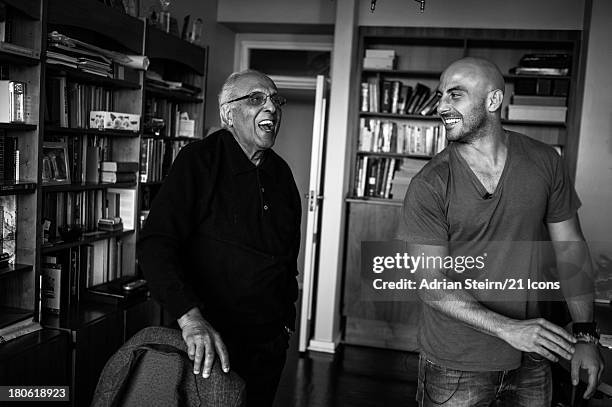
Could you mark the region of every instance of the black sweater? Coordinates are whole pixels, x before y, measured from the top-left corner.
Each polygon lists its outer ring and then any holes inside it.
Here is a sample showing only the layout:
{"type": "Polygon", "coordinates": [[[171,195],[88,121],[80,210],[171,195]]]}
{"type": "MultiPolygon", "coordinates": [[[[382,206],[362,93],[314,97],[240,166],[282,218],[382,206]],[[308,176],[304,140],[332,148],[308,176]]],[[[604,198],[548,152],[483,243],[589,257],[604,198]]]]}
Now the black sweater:
{"type": "Polygon", "coordinates": [[[294,328],[295,318],[294,302],[297,298],[297,256],[299,249],[301,206],[299,194],[289,167],[275,152],[267,150],[259,167],[252,163],[229,132],[221,130],[201,141],[193,142],[182,149],[155,199],[138,243],[138,260],[148,282],[152,295],[174,318],[178,318],[195,306],[199,306],[204,316],[218,330],[226,334],[238,334],[246,331],[257,337],[269,335],[284,325],[294,328]]]}

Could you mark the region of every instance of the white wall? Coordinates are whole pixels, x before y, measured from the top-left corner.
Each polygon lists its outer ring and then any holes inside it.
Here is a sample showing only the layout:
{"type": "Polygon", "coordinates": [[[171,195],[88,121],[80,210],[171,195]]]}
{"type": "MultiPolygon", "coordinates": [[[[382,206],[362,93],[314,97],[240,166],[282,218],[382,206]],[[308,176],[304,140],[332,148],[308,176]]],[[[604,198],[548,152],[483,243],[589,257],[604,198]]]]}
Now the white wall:
{"type": "Polygon", "coordinates": [[[260,23],[295,24],[333,24],[335,16],[335,1],[327,0],[218,0],[217,22],[237,22],[260,23]]]}
{"type": "Polygon", "coordinates": [[[612,63],[612,48],[609,43],[612,38],[612,0],[593,0],[586,69],[582,117],[576,175],[576,188],[584,206],[579,212],[586,239],[592,241],[591,248],[596,260],[603,252],[612,258],[612,214],[609,208],[612,203],[612,79],[610,75],[610,67],[612,63]]]}
{"type": "Polygon", "coordinates": [[[411,0],[378,0],[374,14],[370,12],[370,0],[359,0],[359,25],[381,26],[452,27],[516,29],[582,29],[585,0],[426,0],[424,13],[420,13],[419,4],[411,0]]]}

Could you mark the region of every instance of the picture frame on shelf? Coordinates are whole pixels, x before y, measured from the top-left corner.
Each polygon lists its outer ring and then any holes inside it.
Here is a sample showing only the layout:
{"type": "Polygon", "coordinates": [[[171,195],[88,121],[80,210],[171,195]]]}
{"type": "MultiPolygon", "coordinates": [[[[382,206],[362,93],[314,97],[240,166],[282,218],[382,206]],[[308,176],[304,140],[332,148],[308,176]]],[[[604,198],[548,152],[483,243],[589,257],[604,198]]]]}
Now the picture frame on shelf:
{"type": "Polygon", "coordinates": [[[42,184],[71,184],[68,158],[68,150],[66,142],[44,142],[43,147],[42,174],[42,184]]]}

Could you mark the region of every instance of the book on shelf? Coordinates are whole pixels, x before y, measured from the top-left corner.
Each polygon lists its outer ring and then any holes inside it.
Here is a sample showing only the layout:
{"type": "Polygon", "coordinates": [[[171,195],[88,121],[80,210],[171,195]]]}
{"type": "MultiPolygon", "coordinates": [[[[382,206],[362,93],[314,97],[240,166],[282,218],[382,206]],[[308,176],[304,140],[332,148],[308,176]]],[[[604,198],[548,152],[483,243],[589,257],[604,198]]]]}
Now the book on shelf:
{"type": "Polygon", "coordinates": [[[102,161],[100,164],[100,170],[103,171],[126,172],[135,172],[139,171],[139,162],[115,161],[102,161]]]}
{"type": "Polygon", "coordinates": [[[85,287],[87,288],[114,280],[122,275],[122,256],[123,244],[122,240],[115,237],[112,237],[107,239],[95,241],[84,247],[87,254],[87,260],[85,268],[85,287]]]}
{"type": "Polygon", "coordinates": [[[571,55],[564,53],[529,53],[531,54],[526,54],[520,59],[519,64],[522,67],[530,67],[539,68],[543,67],[550,68],[569,68],[571,65],[571,55]]]}
{"type": "Polygon", "coordinates": [[[392,91],[392,82],[384,80],[386,81],[382,81],[382,85],[381,94],[382,95],[380,105],[380,111],[383,113],[391,113],[392,91]]]}
{"type": "Polygon", "coordinates": [[[369,112],[370,110],[369,97],[369,86],[367,82],[362,82],[360,85],[361,92],[360,95],[361,98],[360,109],[361,112],[369,112]]]}
{"type": "Polygon", "coordinates": [[[549,96],[554,96],[567,97],[569,93],[569,79],[565,78],[541,78],[519,77],[514,82],[514,95],[549,96]]]}
{"type": "Polygon", "coordinates": [[[531,75],[566,76],[569,72],[569,68],[548,68],[540,67],[542,68],[532,67],[515,67],[510,70],[510,74],[521,75],[531,75]]]}
{"type": "Polygon", "coordinates": [[[567,97],[561,96],[548,96],[526,95],[518,95],[514,94],[511,98],[511,104],[518,105],[548,106],[567,106],[567,97]]]}
{"type": "Polygon", "coordinates": [[[402,84],[400,90],[400,96],[399,96],[397,112],[399,114],[406,114],[407,104],[411,98],[413,90],[412,86],[408,85],[402,84]]]}
{"type": "Polygon", "coordinates": [[[395,172],[398,159],[392,158],[387,158],[369,157],[365,156],[363,157],[358,157],[357,163],[355,189],[355,195],[358,197],[365,197],[388,198],[390,197],[392,179],[395,172]]]}
{"type": "Polygon", "coordinates": [[[429,96],[432,90],[427,86],[421,83],[417,83],[414,89],[414,91],[410,101],[409,102],[406,111],[407,114],[416,114],[419,107],[429,96]]]}
{"type": "Polygon", "coordinates": [[[508,120],[519,120],[539,122],[548,122],[565,123],[567,111],[567,106],[546,106],[524,105],[508,105],[508,120]]]}
{"type": "Polygon", "coordinates": [[[9,80],[0,80],[0,122],[5,123],[19,122],[24,123],[26,114],[25,109],[26,89],[26,85],[24,82],[9,80]]]}
{"type": "Polygon", "coordinates": [[[14,136],[7,135],[5,131],[0,130],[0,181],[4,182],[9,181],[15,181],[19,180],[19,156],[18,139],[14,136]]]}
{"type": "MultiPolygon", "coordinates": [[[[119,195],[119,202],[118,215],[122,220],[125,230],[135,230],[137,204],[136,193],[135,189],[122,189],[109,188],[108,192],[119,195]]],[[[115,216],[117,216],[116,212],[115,216]]]]}
{"type": "Polygon", "coordinates": [[[135,183],[137,180],[136,172],[128,172],[106,171],[100,171],[100,178],[101,182],[108,183],[135,183]]]}

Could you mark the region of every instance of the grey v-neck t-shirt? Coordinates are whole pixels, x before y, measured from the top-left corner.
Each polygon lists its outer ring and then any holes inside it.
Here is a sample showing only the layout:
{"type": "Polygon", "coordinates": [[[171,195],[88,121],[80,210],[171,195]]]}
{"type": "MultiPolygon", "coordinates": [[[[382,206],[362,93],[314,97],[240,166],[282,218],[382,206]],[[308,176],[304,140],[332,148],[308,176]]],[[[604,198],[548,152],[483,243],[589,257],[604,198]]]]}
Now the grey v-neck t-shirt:
{"type": "MultiPolygon", "coordinates": [[[[444,271],[450,280],[473,279],[492,282],[514,280],[515,290],[468,290],[484,307],[512,318],[523,319],[534,317],[536,294],[526,288],[527,279],[538,279],[543,267],[543,241],[547,240],[546,224],[560,222],[572,218],[581,205],[562,159],[552,147],[521,134],[508,131],[508,153],[503,171],[495,191],[490,195],[463,158],[453,143],[429,162],[413,179],[404,200],[400,238],[410,243],[448,246],[452,256],[485,256],[485,268],[458,274],[455,269],[444,271]],[[523,289],[516,285],[520,279],[523,289]]],[[[502,340],[478,331],[463,323],[423,303],[419,331],[419,342],[422,353],[433,362],[449,368],[470,371],[504,370],[518,368],[522,354],[502,340]]]]}

